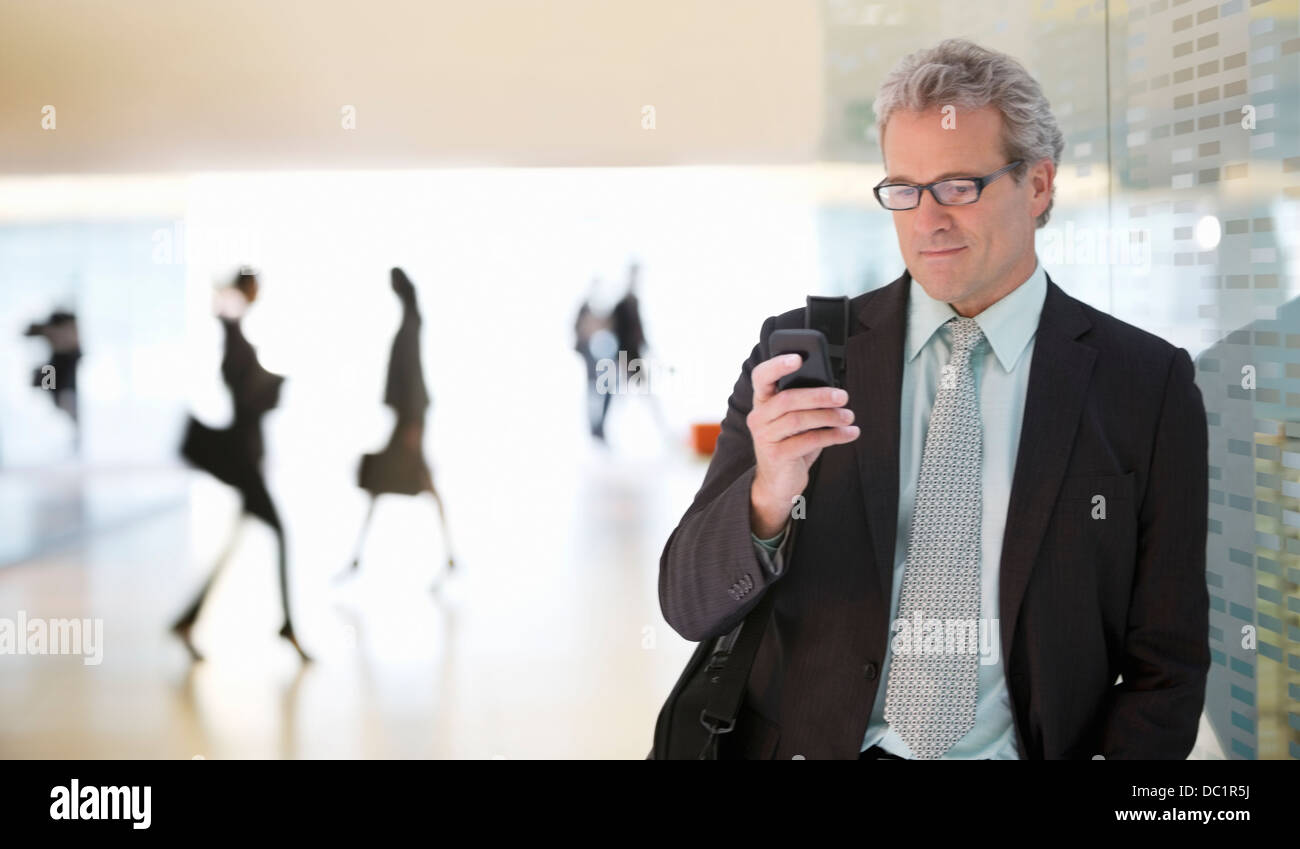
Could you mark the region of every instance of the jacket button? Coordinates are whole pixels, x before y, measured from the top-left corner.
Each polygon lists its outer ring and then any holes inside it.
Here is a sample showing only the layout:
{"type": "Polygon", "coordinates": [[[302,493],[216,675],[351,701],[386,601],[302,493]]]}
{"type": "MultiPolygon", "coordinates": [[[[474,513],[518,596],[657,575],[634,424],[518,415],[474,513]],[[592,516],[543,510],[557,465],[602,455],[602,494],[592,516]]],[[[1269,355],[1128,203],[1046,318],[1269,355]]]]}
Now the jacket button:
{"type": "Polygon", "coordinates": [[[868,680],[875,680],[878,673],[877,663],[871,662],[865,665],[863,669],[864,677],[868,680]]]}

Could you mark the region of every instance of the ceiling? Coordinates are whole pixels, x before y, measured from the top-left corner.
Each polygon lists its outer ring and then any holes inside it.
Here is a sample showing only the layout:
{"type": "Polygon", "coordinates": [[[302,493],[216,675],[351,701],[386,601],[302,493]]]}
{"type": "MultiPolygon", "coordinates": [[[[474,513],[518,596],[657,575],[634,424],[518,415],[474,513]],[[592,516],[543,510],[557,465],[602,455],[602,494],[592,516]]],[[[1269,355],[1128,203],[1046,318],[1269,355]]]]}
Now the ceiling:
{"type": "Polygon", "coordinates": [[[0,174],[184,172],[251,169],[390,168],[484,165],[536,166],[807,162],[816,158],[822,118],[821,22],[816,0],[464,0],[460,2],[254,2],[250,0],[136,0],[109,4],[98,0],[0,1],[0,174]],[[42,109],[54,106],[55,129],[42,129],[42,109]],[[643,106],[654,106],[654,130],[643,128],[643,106]],[[355,108],[355,129],[342,127],[345,106],[355,108]]]}

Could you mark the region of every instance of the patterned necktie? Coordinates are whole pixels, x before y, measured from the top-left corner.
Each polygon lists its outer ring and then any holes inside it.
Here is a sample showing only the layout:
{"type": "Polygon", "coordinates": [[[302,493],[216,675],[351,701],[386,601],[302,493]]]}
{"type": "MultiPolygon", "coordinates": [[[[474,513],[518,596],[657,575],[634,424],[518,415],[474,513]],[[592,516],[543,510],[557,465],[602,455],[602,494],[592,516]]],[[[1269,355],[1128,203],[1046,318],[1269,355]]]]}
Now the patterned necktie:
{"type": "Polygon", "coordinates": [[[898,614],[911,628],[901,646],[895,645],[886,693],[885,719],[918,758],[938,758],[973,727],[977,694],[978,652],[944,650],[951,618],[977,625],[981,605],[980,558],[982,427],[969,355],[985,337],[974,318],[956,317],[949,320],[953,343],[931,413],[918,481],[898,614]],[[942,629],[935,645],[928,640],[936,633],[916,634],[917,616],[923,621],[939,619],[942,629]]]}

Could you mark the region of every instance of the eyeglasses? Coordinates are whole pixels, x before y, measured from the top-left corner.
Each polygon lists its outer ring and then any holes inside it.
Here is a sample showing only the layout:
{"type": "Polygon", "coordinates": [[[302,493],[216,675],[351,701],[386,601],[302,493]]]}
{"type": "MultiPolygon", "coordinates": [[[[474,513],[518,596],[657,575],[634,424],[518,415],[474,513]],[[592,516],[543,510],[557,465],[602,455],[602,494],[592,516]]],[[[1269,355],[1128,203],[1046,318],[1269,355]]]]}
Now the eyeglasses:
{"type": "Polygon", "coordinates": [[[936,202],[942,205],[963,205],[975,203],[979,198],[984,187],[1023,162],[1023,160],[1017,160],[984,177],[946,179],[924,185],[894,184],[882,184],[874,187],[873,191],[879,203],[887,210],[896,211],[912,209],[919,206],[922,191],[928,189],[936,202]]]}

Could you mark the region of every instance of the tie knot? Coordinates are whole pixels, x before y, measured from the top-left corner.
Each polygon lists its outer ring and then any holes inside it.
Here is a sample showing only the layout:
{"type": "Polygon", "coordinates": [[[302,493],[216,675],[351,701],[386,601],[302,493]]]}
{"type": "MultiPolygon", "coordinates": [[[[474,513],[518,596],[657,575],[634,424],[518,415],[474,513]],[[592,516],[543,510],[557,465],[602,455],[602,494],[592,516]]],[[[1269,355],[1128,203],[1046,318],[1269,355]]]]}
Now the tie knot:
{"type": "Polygon", "coordinates": [[[968,353],[985,338],[983,332],[974,318],[957,316],[949,320],[953,341],[953,354],[968,353]]]}

